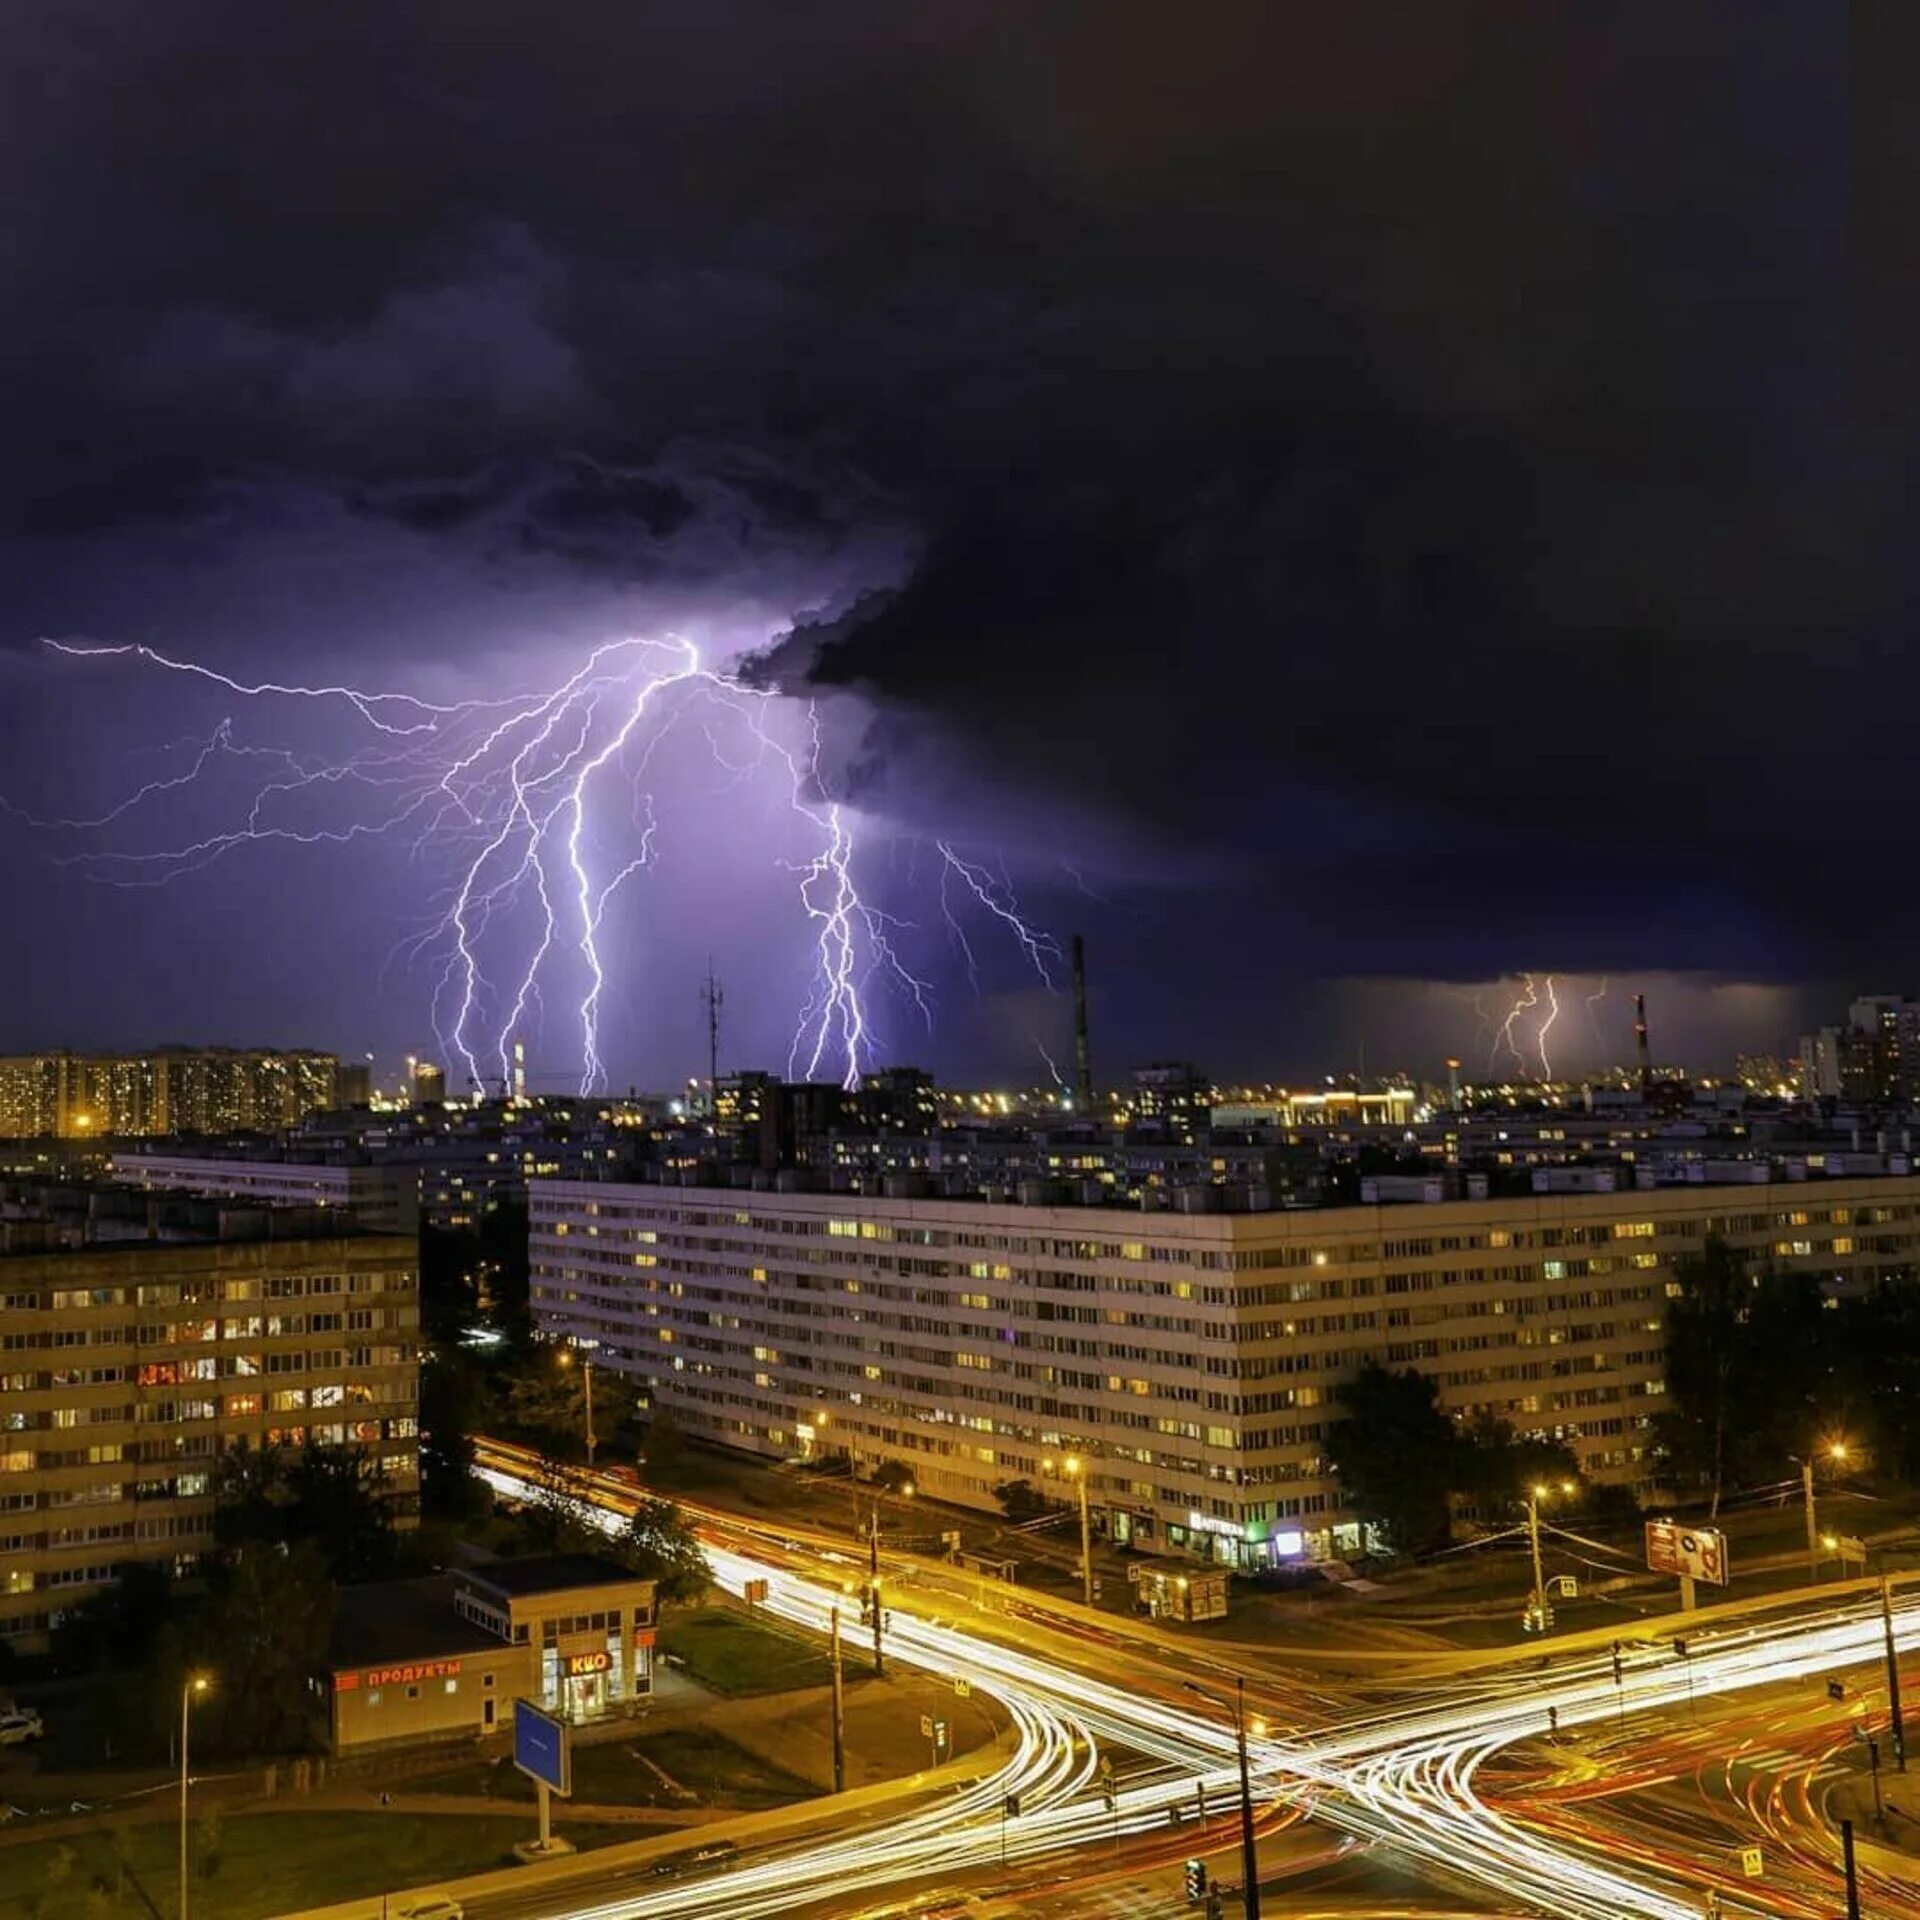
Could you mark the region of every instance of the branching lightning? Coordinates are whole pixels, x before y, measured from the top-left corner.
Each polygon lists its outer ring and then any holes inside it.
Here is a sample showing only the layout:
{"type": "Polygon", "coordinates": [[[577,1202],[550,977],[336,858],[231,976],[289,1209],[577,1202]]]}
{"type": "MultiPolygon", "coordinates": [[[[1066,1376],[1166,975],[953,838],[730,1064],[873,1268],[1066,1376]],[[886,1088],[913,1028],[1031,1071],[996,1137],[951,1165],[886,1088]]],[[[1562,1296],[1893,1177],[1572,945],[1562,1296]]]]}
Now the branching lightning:
{"type": "Polygon", "coordinates": [[[1553,976],[1549,974],[1543,977],[1544,993],[1549,1010],[1536,1031],[1534,1043],[1540,1059],[1542,1080],[1551,1081],[1554,1077],[1547,1049],[1547,1037],[1561,1014],[1553,976]]]}
{"type": "MultiPolygon", "coordinates": [[[[163,886],[247,846],[397,841],[441,874],[428,923],[402,945],[412,957],[438,956],[430,1004],[436,1031],[475,1089],[508,1082],[513,1036],[564,981],[581,1047],[581,1092],[600,1091],[608,1081],[599,1025],[613,961],[606,948],[609,904],[654,861],[661,825],[652,765],[661,743],[685,719],[697,720],[728,793],[759,776],[773,779],[807,851],[785,859],[809,933],[807,985],[789,1051],[789,1073],[857,1085],[877,1047],[873,987],[882,983],[931,1024],[932,986],[902,958],[903,922],[863,896],[856,869],[861,816],[825,782],[819,714],[812,706],[706,666],[693,644],[678,638],[630,637],[605,642],[549,689],[483,700],[441,702],[350,685],[248,681],[147,647],[46,640],[48,650],[70,661],[114,660],[204,681],[246,701],[337,705],[371,739],[338,759],[238,741],[233,718],[223,718],[181,771],[149,780],[109,808],[80,817],[39,816],[0,799],[14,817],[83,845],[57,856],[114,885],[163,886]],[[84,842],[137,822],[192,788],[237,808],[236,825],[144,849],[84,842]],[[235,770],[251,767],[254,779],[229,792],[235,770]]],[[[1060,946],[1022,918],[1011,882],[941,842],[941,906],[977,987],[979,965],[947,887],[954,881],[1006,932],[1049,989],[1060,946]]]]}
{"type": "Polygon", "coordinates": [[[1523,974],[1524,992],[1515,1001],[1496,1029],[1494,1044],[1489,1056],[1489,1071],[1503,1050],[1510,1055],[1522,1077],[1531,1073],[1531,1067],[1515,1036],[1515,1029],[1522,1015],[1540,1005],[1540,994],[1532,973],[1523,974]]]}
{"type": "Polygon", "coordinates": [[[1523,989],[1494,1029],[1494,1040],[1488,1056],[1489,1072],[1503,1053],[1510,1057],[1521,1077],[1532,1077],[1533,1064],[1521,1041],[1525,1024],[1522,1016],[1544,1008],[1531,1036],[1531,1048],[1539,1063],[1539,1079],[1550,1082],[1554,1076],[1547,1040],[1562,1013],[1554,974],[1546,974],[1537,979],[1531,972],[1522,974],[1523,989]]]}
{"type": "Polygon", "coordinates": [[[971,980],[979,985],[974,952],[948,900],[947,883],[949,876],[958,880],[977,903],[1007,927],[1043,984],[1050,990],[1057,990],[1048,962],[1058,964],[1063,956],[1057,941],[1031,928],[1020,914],[1017,898],[1003,871],[997,884],[984,867],[962,858],[946,840],[935,842],[943,860],[941,891],[943,912],[965,955],[971,980]]]}

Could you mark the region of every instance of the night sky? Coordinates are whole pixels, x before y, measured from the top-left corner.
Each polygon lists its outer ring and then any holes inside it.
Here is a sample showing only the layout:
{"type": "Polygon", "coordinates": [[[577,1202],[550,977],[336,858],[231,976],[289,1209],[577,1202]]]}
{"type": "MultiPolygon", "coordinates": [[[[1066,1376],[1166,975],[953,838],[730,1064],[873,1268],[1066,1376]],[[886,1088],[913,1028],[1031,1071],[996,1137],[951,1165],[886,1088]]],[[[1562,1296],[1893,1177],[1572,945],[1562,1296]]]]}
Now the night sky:
{"type": "MultiPolygon", "coordinates": [[[[748,0],[573,6],[64,1],[11,8],[1,70],[0,792],[25,813],[90,819],[186,766],[223,716],[243,743],[333,750],[342,720],[39,646],[43,635],[152,646],[237,676],[477,699],[560,678],[611,635],[671,630],[823,713],[826,788],[860,814],[864,885],[936,991],[935,1029],[876,987],[877,1051],[961,1078],[1036,1075],[1071,1023],[991,922],[972,920],[978,991],[927,887],[941,837],[992,868],[1037,926],[1089,939],[1098,1067],[1190,1054],[1223,1076],[1417,1068],[1485,1049],[1503,975],[1572,975],[1574,1061],[1627,1056],[1626,992],[1648,984],[1662,1057],[1782,1044],[1844,992],[1912,988],[1916,901],[1895,852],[1913,786],[1907,370],[1880,151],[1849,115],[1844,9],[1796,4],[1407,4],[748,0]]],[[[0,956],[0,1048],[197,1038],[433,1051],[428,966],[405,948],[442,884],[431,846],[243,847],[160,888],[103,886],[73,855],[174,845],[230,820],[243,766],[83,833],[0,827],[11,914],[0,956]]],[[[783,1064],[808,934],[722,783],[689,774],[676,824],[619,917],[606,1049],[614,1081],[663,1085],[705,1065],[697,984],[710,950],[729,993],[726,1064],[783,1064]]],[[[541,1079],[576,1071],[580,1046],[552,1005],[530,1022],[541,1079]]]]}

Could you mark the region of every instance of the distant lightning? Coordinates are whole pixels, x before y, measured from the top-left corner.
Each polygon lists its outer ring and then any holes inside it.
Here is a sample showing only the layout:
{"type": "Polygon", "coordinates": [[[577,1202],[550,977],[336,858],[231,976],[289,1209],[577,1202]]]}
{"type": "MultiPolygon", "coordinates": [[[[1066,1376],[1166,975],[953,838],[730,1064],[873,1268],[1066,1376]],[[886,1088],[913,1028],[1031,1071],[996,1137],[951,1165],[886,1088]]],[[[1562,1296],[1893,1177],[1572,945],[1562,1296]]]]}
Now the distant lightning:
{"type": "Polygon", "coordinates": [[[1489,1071],[1503,1049],[1511,1056],[1523,1078],[1531,1073],[1530,1065],[1515,1036],[1515,1028],[1522,1015],[1538,1006],[1541,997],[1532,973],[1523,974],[1524,992],[1513,1004],[1497,1028],[1493,1047],[1489,1057],[1489,1071]]]}
{"type": "Polygon", "coordinates": [[[1598,987],[1593,993],[1583,996],[1589,1023],[1596,1045],[1604,1049],[1605,1041],[1594,1009],[1608,995],[1609,977],[1603,976],[1598,987]]]}
{"type": "Polygon", "coordinates": [[[1037,1036],[1033,1036],[1035,1045],[1048,1069],[1057,1089],[1063,1092],[1067,1090],[1068,1084],[1062,1075],[1056,1062],[1045,1045],[1037,1036]]]}
{"type": "Polygon", "coordinates": [[[970,977],[979,985],[973,951],[959,922],[947,902],[945,881],[949,874],[958,880],[983,908],[1007,927],[1040,980],[1050,990],[1058,990],[1048,962],[1058,964],[1064,955],[1053,937],[1033,929],[1020,914],[1017,900],[1003,873],[997,889],[992,875],[981,865],[962,858],[948,841],[935,841],[943,860],[942,899],[948,923],[966,956],[970,977]]]}
{"type": "MultiPolygon", "coordinates": [[[[826,787],[818,713],[806,704],[796,743],[792,700],[707,666],[690,641],[630,636],[597,645],[573,671],[546,690],[446,703],[348,685],[251,682],[148,648],[47,640],[48,650],[71,660],[119,659],[208,682],[247,700],[339,703],[377,739],[338,762],[235,741],[233,720],[225,718],[183,771],[146,782],[108,810],[80,818],[40,817],[0,800],[15,815],[53,834],[86,835],[121,827],[210,776],[217,762],[265,762],[273,773],[251,792],[238,825],[154,849],[91,846],[63,857],[115,885],[161,886],[247,845],[280,842],[313,847],[393,839],[448,866],[435,918],[402,949],[440,952],[431,1010],[443,1045],[479,1089],[485,1061],[506,1081],[512,1039],[556,964],[574,969],[583,1094],[606,1084],[599,1017],[612,963],[605,944],[609,904],[653,859],[660,823],[649,769],[657,746],[681,719],[696,713],[728,790],[771,769],[810,851],[787,863],[810,936],[807,989],[791,1043],[788,1071],[857,1085],[877,1046],[871,988],[881,980],[931,1024],[932,986],[906,963],[898,943],[908,925],[863,896],[857,873],[856,814],[826,787]],[[606,857],[616,822],[627,843],[621,855],[606,857]],[[320,801],[337,810],[331,820],[305,811],[320,801]]],[[[942,905],[977,981],[977,961],[944,890],[952,878],[1007,931],[1049,988],[1059,944],[1022,917],[1011,884],[942,844],[942,905]]]]}
{"type": "Polygon", "coordinates": [[[1544,977],[1544,991],[1549,1010],[1536,1031],[1534,1042],[1540,1058],[1543,1081],[1552,1081],[1554,1077],[1547,1049],[1547,1036],[1559,1017],[1560,1009],[1553,976],[1549,974],[1544,977]]]}

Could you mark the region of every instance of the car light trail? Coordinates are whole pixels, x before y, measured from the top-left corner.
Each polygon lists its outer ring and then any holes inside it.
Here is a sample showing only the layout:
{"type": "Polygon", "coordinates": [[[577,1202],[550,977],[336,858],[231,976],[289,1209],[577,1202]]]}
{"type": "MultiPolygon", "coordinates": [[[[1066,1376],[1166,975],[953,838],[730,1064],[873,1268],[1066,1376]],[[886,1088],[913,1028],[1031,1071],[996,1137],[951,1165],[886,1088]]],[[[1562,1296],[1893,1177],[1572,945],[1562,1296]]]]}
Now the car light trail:
{"type": "MultiPolygon", "coordinates": [[[[1468,1880],[1525,1910],[1577,1920],[1697,1920],[1708,1876],[1627,1865],[1570,1836],[1533,1831],[1480,1798],[1474,1775],[1496,1753],[1546,1732],[1550,1708],[1562,1730],[1673,1707],[1689,1696],[1717,1696],[1878,1660],[1882,1645],[1878,1607],[1863,1601],[1817,1618],[1691,1636],[1690,1659],[1636,1647],[1617,1684],[1609,1655],[1570,1656],[1550,1674],[1445,1685],[1424,1702],[1352,1718],[1318,1737],[1250,1739],[1249,1754],[1262,1807],[1311,1805],[1314,1817],[1353,1837],[1392,1847],[1446,1880],[1468,1880]]],[[[1229,1726],[1026,1652],[895,1608],[886,1644],[896,1660],[970,1685],[1000,1701],[1014,1722],[1017,1749],[1003,1766],[941,1807],[910,1814],[873,1833],[797,1846],[665,1894],[566,1905],[571,1920],[652,1920],[653,1915],[768,1915],[829,1887],[853,1892],[988,1866],[1002,1858],[1000,1815],[1005,1794],[1019,1792],[1023,1811],[1004,1837],[1008,1861],[1166,1829],[1170,1812],[1194,1806],[1197,1788],[1221,1811],[1238,1785],[1229,1726]],[[1093,1791],[1100,1745],[1123,1747],[1160,1763],[1151,1775],[1117,1789],[1112,1811],[1093,1791]]],[[[708,1548],[720,1586],[738,1594],[750,1578],[768,1580],[768,1608],[792,1624],[821,1633],[848,1594],[727,1543],[745,1538],[781,1542],[779,1531],[711,1512],[698,1517],[719,1535],[708,1548]]],[[[509,1498],[528,1498],[541,1491],[511,1450],[485,1442],[480,1477],[509,1498]]],[[[579,1510],[611,1533],[621,1526],[634,1496],[602,1478],[579,1510]]],[[[1895,1612],[1900,1645],[1920,1645],[1920,1601],[1906,1601],[1895,1612]]],[[[1745,1904],[1732,1886],[1723,1889],[1729,1912],[1745,1904]]]]}

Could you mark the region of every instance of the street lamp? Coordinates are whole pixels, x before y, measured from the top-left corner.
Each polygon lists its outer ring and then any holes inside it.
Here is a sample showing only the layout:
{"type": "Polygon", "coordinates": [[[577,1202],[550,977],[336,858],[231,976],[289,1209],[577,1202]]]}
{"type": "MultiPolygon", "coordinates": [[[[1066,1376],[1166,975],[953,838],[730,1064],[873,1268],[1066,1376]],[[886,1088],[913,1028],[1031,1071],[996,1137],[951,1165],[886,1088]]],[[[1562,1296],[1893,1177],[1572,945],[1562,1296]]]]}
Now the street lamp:
{"type": "Polygon", "coordinates": [[[1078,1456],[1070,1455],[1063,1460],[1063,1471],[1076,1485],[1078,1496],[1081,1548],[1082,1596],[1084,1606],[1090,1609],[1094,1606],[1093,1579],[1091,1563],[1088,1482],[1090,1477],[1078,1456]]]}
{"type": "MultiPolygon", "coordinates": [[[[1550,1622],[1545,1593],[1539,1518],[1540,1503],[1551,1497],[1555,1489],[1543,1483],[1537,1483],[1528,1489],[1526,1505],[1532,1572],[1532,1600],[1529,1618],[1534,1629],[1544,1633],[1550,1622]]],[[[1577,1490],[1574,1481],[1566,1480],[1559,1484],[1559,1492],[1570,1496],[1577,1490]]]]}
{"type": "MultiPolygon", "coordinates": [[[[592,1364],[590,1358],[580,1356],[583,1383],[587,1463],[590,1472],[594,1470],[597,1439],[594,1428],[592,1377],[592,1364]]],[[[575,1355],[571,1349],[562,1349],[559,1357],[562,1367],[574,1365],[575,1355]]]]}
{"type": "Polygon", "coordinates": [[[1243,1860],[1243,1901],[1246,1920],[1260,1920],[1259,1872],[1254,1832],[1247,1739],[1248,1733],[1245,1700],[1245,1678],[1237,1674],[1235,1699],[1230,1703],[1200,1684],[1189,1681],[1183,1683],[1186,1690],[1233,1713],[1239,1773],[1241,1812],[1241,1840],[1243,1860]]]}
{"type": "Polygon", "coordinates": [[[190,1709],[194,1700],[205,1695],[212,1684],[207,1674],[191,1674],[183,1681],[181,1701],[180,1752],[179,1865],[178,1920],[188,1920],[189,1902],[189,1747],[190,1709]]]}
{"type": "MultiPolygon", "coordinates": [[[[1818,1582],[1821,1570],[1821,1537],[1818,1529],[1814,1481],[1815,1457],[1810,1453],[1806,1456],[1789,1456],[1790,1460],[1800,1468],[1803,1497],[1808,1566],[1810,1582],[1818,1582]]],[[[1828,1442],[1823,1451],[1828,1459],[1842,1464],[1849,1458],[1849,1448],[1844,1440],[1828,1442]]]]}

